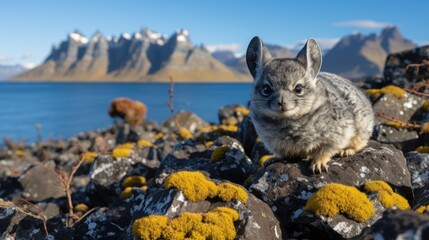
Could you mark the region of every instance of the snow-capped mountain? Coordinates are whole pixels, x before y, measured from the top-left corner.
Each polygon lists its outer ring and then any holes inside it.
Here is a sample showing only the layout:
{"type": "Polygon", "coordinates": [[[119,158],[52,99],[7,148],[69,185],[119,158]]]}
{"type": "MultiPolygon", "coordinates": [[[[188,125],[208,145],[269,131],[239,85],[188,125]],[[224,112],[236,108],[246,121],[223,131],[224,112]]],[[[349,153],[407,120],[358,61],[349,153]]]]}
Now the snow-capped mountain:
{"type": "Polygon", "coordinates": [[[88,38],[77,30],[68,34],[67,39],[54,46],[43,64],[27,72],[16,77],[16,80],[128,80],[167,81],[171,75],[176,81],[187,80],[236,81],[249,80],[248,76],[239,73],[227,67],[222,63],[214,58],[203,46],[194,46],[190,39],[190,33],[184,29],[178,29],[169,38],[167,35],[158,33],[145,27],[141,31],[133,33],[123,33],[118,36],[111,36],[105,37],[100,31],[88,38]]]}

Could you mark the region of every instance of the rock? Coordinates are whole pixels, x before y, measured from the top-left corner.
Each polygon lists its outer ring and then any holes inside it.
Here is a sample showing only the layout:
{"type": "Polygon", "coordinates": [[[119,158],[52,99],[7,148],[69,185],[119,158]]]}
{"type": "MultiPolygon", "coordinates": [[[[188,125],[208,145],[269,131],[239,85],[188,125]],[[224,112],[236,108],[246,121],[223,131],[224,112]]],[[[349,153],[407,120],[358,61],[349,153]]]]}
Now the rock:
{"type": "Polygon", "coordinates": [[[233,105],[229,105],[222,107],[218,110],[218,118],[221,125],[237,125],[241,122],[243,121],[244,117],[248,115],[249,111],[248,109],[241,105],[235,104],[233,105]]]}
{"type": "Polygon", "coordinates": [[[414,194],[415,196],[413,204],[413,209],[417,208],[424,205],[424,206],[429,205],[429,154],[426,153],[410,152],[405,155],[411,176],[411,180],[414,194]]]}
{"type": "Polygon", "coordinates": [[[250,158],[255,165],[259,165],[259,160],[260,160],[262,156],[269,155],[273,155],[265,146],[263,142],[257,142],[253,147],[252,152],[251,150],[250,158]]]}
{"type": "Polygon", "coordinates": [[[191,112],[184,111],[180,111],[172,117],[164,122],[162,126],[166,127],[170,129],[177,130],[176,124],[176,120],[180,127],[186,129],[192,133],[195,133],[198,129],[210,126],[206,122],[195,114],[191,112]]]}
{"type": "Polygon", "coordinates": [[[301,208],[295,211],[291,218],[294,218],[292,237],[296,238],[315,239],[349,239],[351,238],[362,239],[367,237],[369,233],[368,229],[378,220],[382,217],[383,211],[386,211],[378,201],[375,194],[368,196],[375,208],[375,215],[365,222],[357,222],[347,217],[342,214],[338,214],[333,217],[325,217],[323,216],[319,217],[311,213],[306,212],[301,208]]]}
{"type": "Polygon", "coordinates": [[[123,206],[118,206],[116,207],[104,207],[98,208],[81,222],[77,223],[74,229],[76,239],[88,240],[95,239],[132,239],[127,230],[131,224],[131,217],[129,209],[123,206]]]}
{"type": "Polygon", "coordinates": [[[425,214],[420,214],[413,211],[407,211],[397,210],[391,209],[393,210],[388,210],[384,213],[382,218],[379,220],[371,227],[374,235],[374,239],[429,239],[429,215],[425,214]]]}
{"type": "Polygon", "coordinates": [[[429,61],[429,46],[423,46],[414,49],[397,53],[389,54],[386,60],[384,71],[384,77],[386,85],[391,84],[403,87],[409,87],[413,84],[421,81],[429,77],[429,65],[424,61],[429,61]]]}
{"type": "Polygon", "coordinates": [[[236,229],[237,235],[235,239],[282,239],[282,231],[276,218],[269,207],[264,203],[249,193],[247,203],[243,204],[237,201],[225,202],[214,199],[209,199],[197,202],[192,202],[187,200],[181,191],[174,189],[166,190],[162,187],[152,187],[144,194],[134,191],[130,203],[134,207],[131,208],[133,220],[150,215],[164,215],[171,219],[176,217],[185,212],[200,213],[206,213],[218,207],[227,207],[235,209],[239,213],[240,217],[234,224],[236,229]]]}
{"type": "MultiPolygon", "coordinates": [[[[294,234],[306,234],[301,230],[311,226],[307,224],[305,220],[300,219],[304,212],[303,210],[308,200],[318,188],[328,183],[339,183],[350,186],[355,186],[360,187],[365,183],[372,180],[382,180],[390,184],[396,192],[407,198],[409,202],[412,202],[413,197],[411,188],[410,175],[402,152],[390,145],[386,145],[371,141],[369,145],[363,150],[355,155],[343,158],[334,158],[329,163],[329,172],[313,175],[309,168],[311,163],[303,161],[286,163],[282,162],[273,163],[264,169],[256,173],[254,178],[248,188],[250,192],[268,204],[274,211],[278,217],[283,228],[287,229],[294,237],[294,234]]],[[[359,234],[358,229],[362,230],[362,226],[355,224],[352,232],[357,235],[359,234]]],[[[342,230],[338,227],[333,229],[340,237],[342,230]]],[[[325,232],[332,232],[332,228],[325,232]]],[[[339,223],[344,220],[338,219],[339,223]]]]}
{"type": "Polygon", "coordinates": [[[48,170],[49,169],[53,171],[55,170],[55,163],[51,160],[43,164],[47,169],[42,166],[36,165],[31,168],[18,178],[23,188],[22,194],[25,199],[29,201],[39,202],[49,198],[55,198],[64,197],[65,193],[63,190],[58,178],[54,174],[48,170]]]}
{"type": "Polygon", "coordinates": [[[199,170],[208,172],[211,178],[213,178],[229,180],[236,183],[243,184],[248,177],[256,171],[257,166],[253,165],[249,158],[245,154],[241,144],[236,140],[226,136],[224,136],[217,139],[208,150],[205,146],[192,140],[188,140],[175,146],[173,150],[163,159],[156,175],[158,176],[167,174],[180,170],[199,170]],[[216,150],[218,153],[214,159],[213,154],[216,150]]]}
{"type": "Polygon", "coordinates": [[[111,103],[109,111],[109,115],[112,117],[119,117],[123,119],[127,123],[133,126],[141,124],[146,116],[147,110],[146,106],[141,102],[139,101],[134,101],[128,98],[115,98],[111,103]]]}
{"type": "Polygon", "coordinates": [[[10,202],[6,202],[0,199],[0,238],[3,239],[45,239],[46,235],[43,225],[43,221],[33,215],[29,212],[21,208],[16,206],[10,202]]]}
{"type": "Polygon", "coordinates": [[[250,116],[246,116],[243,121],[239,124],[237,138],[242,144],[244,148],[247,155],[250,156],[254,146],[256,144],[257,140],[257,134],[251,119],[250,116]]]}
{"type": "Polygon", "coordinates": [[[392,144],[399,149],[405,152],[414,151],[417,147],[421,145],[418,132],[414,130],[402,129],[398,129],[394,127],[386,126],[382,124],[377,124],[374,128],[373,138],[372,139],[381,143],[392,144]]]}
{"type": "Polygon", "coordinates": [[[376,120],[377,124],[373,136],[374,140],[384,143],[390,143],[406,152],[414,150],[420,145],[419,135],[418,133],[419,129],[414,129],[396,128],[392,126],[387,126],[383,124],[390,121],[382,116],[392,119],[395,119],[402,122],[407,123],[420,122],[422,118],[422,114],[419,110],[422,106],[423,101],[420,97],[407,93],[405,93],[402,99],[392,95],[393,94],[385,94],[380,97],[374,102],[373,107],[376,114],[376,120]],[[391,110],[395,108],[395,112],[391,110]]]}
{"type": "Polygon", "coordinates": [[[100,205],[105,206],[113,203],[114,199],[118,197],[122,190],[121,185],[121,181],[125,176],[136,175],[145,177],[151,170],[144,166],[145,159],[143,159],[133,152],[130,157],[123,157],[116,159],[109,155],[101,155],[95,159],[90,171],[90,180],[86,190],[86,192],[94,205],[100,205]]]}
{"type": "Polygon", "coordinates": [[[144,133],[143,127],[139,125],[131,126],[129,124],[125,123],[120,128],[116,137],[116,144],[120,144],[128,142],[137,142],[141,137],[144,133]]]}

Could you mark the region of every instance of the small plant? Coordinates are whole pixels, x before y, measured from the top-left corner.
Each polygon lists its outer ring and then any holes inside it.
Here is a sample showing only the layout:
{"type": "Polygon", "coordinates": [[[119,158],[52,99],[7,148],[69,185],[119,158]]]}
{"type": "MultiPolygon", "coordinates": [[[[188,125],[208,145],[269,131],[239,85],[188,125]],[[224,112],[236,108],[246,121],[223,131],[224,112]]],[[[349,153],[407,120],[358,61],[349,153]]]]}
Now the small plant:
{"type": "Polygon", "coordinates": [[[42,208],[41,208],[35,204],[34,204],[23,198],[20,199],[21,204],[20,204],[23,209],[27,211],[26,214],[27,214],[38,219],[42,221],[43,225],[43,228],[46,236],[50,235],[49,234],[47,226],[47,221],[46,216],[42,208]]]}
{"type": "Polygon", "coordinates": [[[73,178],[79,168],[82,164],[86,160],[88,152],[84,150],[80,144],[79,145],[83,153],[78,163],[75,165],[70,173],[67,173],[63,170],[56,170],[58,169],[53,170],[48,168],[41,163],[39,165],[49,172],[53,174],[57,178],[65,193],[67,198],[69,212],[66,216],[65,226],[70,228],[94,211],[94,209],[91,209],[81,216],[79,216],[74,213],[74,209],[72,199],[70,186],[73,178]]]}

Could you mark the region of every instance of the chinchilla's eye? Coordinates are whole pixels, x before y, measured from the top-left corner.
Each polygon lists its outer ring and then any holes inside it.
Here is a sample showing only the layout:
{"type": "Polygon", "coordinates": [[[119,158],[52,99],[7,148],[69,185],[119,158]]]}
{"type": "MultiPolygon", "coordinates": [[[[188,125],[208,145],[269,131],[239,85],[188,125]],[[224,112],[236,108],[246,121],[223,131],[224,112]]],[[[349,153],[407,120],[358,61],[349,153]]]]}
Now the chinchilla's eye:
{"type": "Polygon", "coordinates": [[[302,84],[297,84],[294,89],[294,92],[299,95],[303,93],[303,88],[302,84]]]}
{"type": "Polygon", "coordinates": [[[261,91],[261,95],[266,97],[270,95],[273,91],[271,87],[267,84],[264,84],[262,89],[261,91]]]}

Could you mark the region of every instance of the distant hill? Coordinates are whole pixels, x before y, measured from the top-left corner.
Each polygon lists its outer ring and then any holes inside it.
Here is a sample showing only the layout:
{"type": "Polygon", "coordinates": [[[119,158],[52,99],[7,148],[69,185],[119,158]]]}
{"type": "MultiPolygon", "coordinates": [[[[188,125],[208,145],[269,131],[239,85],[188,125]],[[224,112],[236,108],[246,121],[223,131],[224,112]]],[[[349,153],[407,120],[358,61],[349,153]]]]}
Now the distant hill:
{"type": "Polygon", "coordinates": [[[339,41],[335,46],[323,56],[322,71],[333,72],[351,79],[356,79],[368,77],[368,76],[381,75],[385,62],[386,58],[388,54],[410,49],[415,48],[417,45],[404,38],[396,27],[388,27],[383,29],[380,35],[373,34],[365,36],[359,33],[346,36],[339,41]]]}
{"type": "MultiPolygon", "coordinates": [[[[98,31],[90,38],[86,38],[80,31],[75,31],[69,34],[66,40],[53,47],[45,61],[40,65],[33,69],[14,77],[15,80],[96,81],[168,81],[170,76],[176,81],[250,81],[251,77],[246,64],[245,56],[236,56],[235,52],[225,51],[218,51],[210,53],[203,45],[197,46],[190,41],[189,32],[183,29],[178,30],[170,36],[163,35],[147,29],[142,29],[141,31],[133,34],[124,33],[119,36],[106,37],[98,31]]],[[[333,72],[351,79],[358,79],[381,74],[387,54],[415,48],[416,44],[404,38],[396,27],[389,27],[382,30],[380,35],[373,34],[369,35],[353,34],[343,37],[332,49],[324,48],[322,71],[333,72]]],[[[273,57],[295,57],[299,47],[304,43],[298,43],[294,49],[272,44],[266,44],[273,57]]]]}
{"type": "MultiPolygon", "coordinates": [[[[236,71],[246,75],[251,78],[250,72],[249,72],[246,61],[245,56],[236,57],[232,51],[216,51],[212,53],[212,56],[223,63],[227,66],[235,70],[236,71]]],[[[271,54],[273,58],[292,58],[296,56],[297,52],[294,51],[282,46],[270,44],[265,44],[271,54]]]]}
{"type": "Polygon", "coordinates": [[[49,55],[42,64],[29,71],[15,77],[14,80],[48,80],[71,81],[87,80],[94,81],[124,80],[133,81],[168,81],[170,76],[176,81],[250,81],[249,77],[233,70],[214,58],[203,46],[194,46],[190,40],[188,30],[179,29],[169,37],[160,34],[147,29],[141,31],[132,35],[125,33],[118,37],[107,38],[97,31],[89,40],[77,30],[69,34],[66,40],[53,47],[49,55]]]}
{"type": "Polygon", "coordinates": [[[0,65],[0,80],[6,80],[11,78],[12,77],[22,73],[28,70],[27,68],[21,65],[17,64],[15,65],[0,65]]]}

